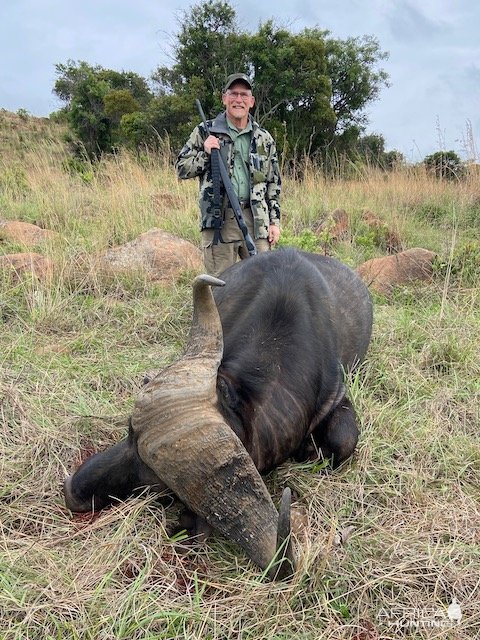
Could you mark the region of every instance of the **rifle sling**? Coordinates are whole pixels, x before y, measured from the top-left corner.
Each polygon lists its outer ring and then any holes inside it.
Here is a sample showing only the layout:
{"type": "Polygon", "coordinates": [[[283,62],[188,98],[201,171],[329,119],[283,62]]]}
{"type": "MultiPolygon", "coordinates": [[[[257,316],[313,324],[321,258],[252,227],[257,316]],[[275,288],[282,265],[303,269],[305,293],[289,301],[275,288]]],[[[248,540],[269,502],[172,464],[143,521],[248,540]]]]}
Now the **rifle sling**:
{"type": "Polygon", "coordinates": [[[222,182],[238,225],[242,233],[248,252],[250,256],[256,255],[257,251],[253,240],[248,230],[238,198],[235,192],[229,175],[227,169],[218,149],[212,149],[211,156],[211,167],[213,187],[213,198],[214,232],[213,245],[218,244],[219,241],[223,242],[220,231],[223,222],[221,214],[221,198],[220,187],[222,182]]]}
{"type": "Polygon", "coordinates": [[[220,153],[218,149],[212,149],[211,156],[211,168],[213,188],[213,215],[214,219],[213,224],[214,231],[213,244],[216,245],[219,241],[223,242],[220,231],[223,223],[221,207],[221,183],[220,166],[222,162],[220,157],[220,153]]]}

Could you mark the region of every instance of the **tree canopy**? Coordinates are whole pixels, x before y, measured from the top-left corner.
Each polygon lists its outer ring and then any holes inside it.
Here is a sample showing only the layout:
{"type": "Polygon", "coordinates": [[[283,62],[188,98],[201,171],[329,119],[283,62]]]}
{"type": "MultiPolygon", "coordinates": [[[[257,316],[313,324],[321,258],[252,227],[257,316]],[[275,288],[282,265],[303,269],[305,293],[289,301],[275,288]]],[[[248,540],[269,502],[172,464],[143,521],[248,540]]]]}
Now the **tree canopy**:
{"type": "Polygon", "coordinates": [[[388,85],[388,76],[380,65],[388,57],[374,37],[335,39],[327,31],[316,28],[293,33],[270,20],[260,25],[254,34],[239,28],[234,7],[224,0],[203,0],[183,13],[174,42],[171,65],[158,67],[151,76],[152,89],[144,78],[130,72],[118,72],[89,65],[85,62],[58,64],[54,92],[66,103],[65,110],[72,128],[90,154],[98,154],[120,144],[140,145],[168,135],[173,149],[179,149],[199,118],[195,108],[195,98],[200,98],[207,116],[213,116],[222,109],[221,94],[226,77],[232,72],[245,72],[253,79],[256,101],[254,117],[274,135],[288,157],[323,154],[327,150],[355,150],[368,124],[367,107],[380,96],[381,88],[388,85]]]}
{"type": "Polygon", "coordinates": [[[70,60],[65,64],[56,64],[56,72],[58,77],[54,86],[54,93],[67,104],[64,109],[70,126],[90,156],[96,156],[106,151],[111,151],[115,145],[122,142],[120,131],[120,123],[123,115],[146,109],[153,96],[146,80],[133,72],[119,72],[90,65],[84,61],[75,62],[70,60]]]}
{"type": "Polygon", "coordinates": [[[438,151],[430,155],[426,156],[423,162],[428,172],[440,179],[449,180],[453,180],[461,178],[463,176],[465,169],[464,165],[460,157],[452,150],[447,151],[438,151]]]}

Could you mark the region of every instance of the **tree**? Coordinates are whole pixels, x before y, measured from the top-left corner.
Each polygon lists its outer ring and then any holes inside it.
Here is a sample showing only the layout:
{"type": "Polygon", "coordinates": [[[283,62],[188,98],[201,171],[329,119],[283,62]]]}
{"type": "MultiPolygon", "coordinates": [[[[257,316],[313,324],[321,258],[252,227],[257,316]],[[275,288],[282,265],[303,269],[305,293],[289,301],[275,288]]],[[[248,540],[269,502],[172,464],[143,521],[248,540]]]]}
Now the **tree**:
{"type": "Polygon", "coordinates": [[[147,113],[136,111],[137,112],[128,113],[122,116],[120,123],[120,129],[122,137],[126,145],[135,148],[139,147],[142,144],[148,144],[152,138],[152,131],[147,113]]]}
{"type": "Polygon", "coordinates": [[[291,152],[301,154],[315,151],[327,137],[335,122],[335,115],[329,104],[331,91],[327,72],[324,41],[315,36],[311,37],[307,31],[294,36],[285,29],[278,28],[270,21],[260,26],[258,33],[252,36],[245,36],[243,48],[249,60],[249,66],[253,71],[255,85],[256,105],[255,116],[261,124],[274,131],[285,130],[291,152]]]}
{"type": "Polygon", "coordinates": [[[112,123],[118,125],[123,115],[135,112],[140,110],[140,105],[135,99],[130,91],[126,89],[116,89],[108,92],[103,99],[105,113],[112,123]]]}
{"type": "Polygon", "coordinates": [[[239,42],[236,34],[239,30],[234,9],[226,2],[219,0],[206,0],[190,8],[190,13],[185,11],[179,23],[181,25],[173,51],[174,63],[172,67],[159,67],[152,76],[159,88],[159,94],[190,94],[190,84],[194,82],[200,92],[196,97],[200,98],[207,113],[220,106],[219,98],[225,79],[232,69],[237,70],[246,66],[242,63],[239,42]]]}
{"type": "Polygon", "coordinates": [[[387,152],[385,150],[385,140],[383,136],[379,134],[369,134],[359,137],[356,143],[355,148],[359,161],[364,162],[373,167],[377,167],[384,170],[392,170],[405,163],[404,155],[395,150],[387,152]]]}
{"type": "Polygon", "coordinates": [[[324,32],[327,52],[327,67],[332,86],[332,93],[331,104],[336,116],[335,134],[340,134],[352,127],[357,127],[360,131],[364,130],[368,120],[364,108],[370,103],[378,99],[382,86],[388,86],[388,74],[382,69],[377,68],[379,63],[388,58],[388,53],[381,51],[377,39],[371,36],[364,36],[360,38],[349,38],[345,40],[327,38],[329,32],[324,32]]]}
{"type": "Polygon", "coordinates": [[[318,146],[327,131],[333,128],[335,117],[329,105],[330,85],[326,70],[325,47],[323,40],[307,35],[292,35],[288,30],[275,27],[272,21],[265,22],[254,35],[241,32],[237,25],[235,11],[228,3],[217,0],[206,0],[184,13],[174,52],[175,62],[171,68],[161,67],[154,74],[161,94],[191,95],[191,85],[197,87],[197,95],[191,98],[200,97],[207,115],[212,115],[221,109],[220,95],[227,75],[235,71],[242,71],[254,78],[256,102],[255,116],[262,125],[279,132],[286,130],[290,148],[303,153],[306,149],[318,146]]]}
{"type": "Polygon", "coordinates": [[[134,145],[150,142],[168,133],[173,149],[179,150],[191,129],[199,121],[194,98],[200,98],[207,116],[212,116],[222,109],[221,94],[226,77],[235,71],[246,72],[254,81],[256,101],[255,118],[278,138],[289,157],[325,155],[329,152],[355,154],[357,145],[367,123],[366,107],[378,97],[382,86],[388,85],[386,72],[378,66],[387,57],[374,37],[332,39],[327,31],[308,29],[296,34],[275,25],[272,19],[260,25],[256,33],[243,32],[237,24],[235,9],[225,0],[203,0],[183,13],[173,52],[173,65],[159,67],[153,75],[155,94],[150,90],[146,81],[135,73],[119,72],[81,62],[56,66],[58,78],[53,91],[66,103],[65,109],[72,127],[91,155],[102,153],[123,142],[134,145]]]}
{"type": "Polygon", "coordinates": [[[75,62],[70,60],[65,64],[56,65],[57,78],[53,90],[60,99],[66,103],[64,110],[72,129],[90,156],[95,157],[106,151],[110,151],[114,145],[120,142],[120,123],[122,116],[147,107],[153,96],[145,79],[131,72],[119,72],[90,65],[83,61],[75,62]]]}
{"type": "Polygon", "coordinates": [[[428,171],[439,179],[450,180],[458,179],[464,176],[465,170],[464,165],[460,158],[454,151],[450,150],[451,151],[439,151],[425,157],[423,162],[428,171]]]}
{"type": "Polygon", "coordinates": [[[226,76],[234,71],[244,71],[254,80],[257,101],[255,115],[260,123],[277,132],[285,133],[291,154],[302,155],[324,150],[339,142],[340,148],[353,148],[367,122],[365,110],[369,103],[377,98],[382,86],[387,84],[387,75],[378,64],[387,57],[373,37],[351,38],[344,41],[329,38],[329,32],[318,29],[306,29],[297,35],[268,21],[254,34],[242,32],[237,25],[235,11],[228,3],[220,0],[204,0],[183,14],[174,49],[174,62],[172,66],[159,68],[154,75],[161,94],[188,95],[192,81],[199,85],[199,95],[209,116],[222,106],[219,99],[226,76]]]}
{"type": "Polygon", "coordinates": [[[403,154],[399,151],[395,149],[384,153],[383,164],[385,169],[389,170],[393,170],[398,168],[405,164],[405,158],[403,154]]]}
{"type": "Polygon", "coordinates": [[[104,111],[104,98],[109,90],[108,84],[92,71],[83,76],[76,84],[74,92],[67,109],[68,116],[71,127],[82,143],[89,156],[94,157],[111,148],[112,140],[110,122],[104,111]]]}

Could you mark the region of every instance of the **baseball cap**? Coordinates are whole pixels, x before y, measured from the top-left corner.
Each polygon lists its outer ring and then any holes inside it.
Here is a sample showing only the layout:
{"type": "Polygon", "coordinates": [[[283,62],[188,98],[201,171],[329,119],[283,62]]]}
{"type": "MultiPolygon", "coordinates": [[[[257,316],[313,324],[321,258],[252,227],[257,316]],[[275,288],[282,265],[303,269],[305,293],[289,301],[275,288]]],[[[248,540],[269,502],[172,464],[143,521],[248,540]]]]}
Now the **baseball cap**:
{"type": "Polygon", "coordinates": [[[240,73],[236,73],[228,76],[224,89],[224,93],[236,82],[242,82],[248,85],[248,86],[252,91],[252,82],[246,74],[240,73]]]}

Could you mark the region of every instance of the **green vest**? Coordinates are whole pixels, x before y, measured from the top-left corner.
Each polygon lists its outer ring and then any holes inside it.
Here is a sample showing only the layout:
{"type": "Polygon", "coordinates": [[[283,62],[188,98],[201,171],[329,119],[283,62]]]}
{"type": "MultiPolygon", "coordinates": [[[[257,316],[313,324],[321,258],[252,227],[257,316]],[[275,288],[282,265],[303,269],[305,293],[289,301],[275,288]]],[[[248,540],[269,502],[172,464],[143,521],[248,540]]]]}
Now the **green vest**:
{"type": "Polygon", "coordinates": [[[248,201],[250,198],[250,175],[249,158],[252,130],[252,125],[249,119],[247,126],[242,130],[238,130],[227,117],[227,123],[230,137],[233,140],[234,152],[232,176],[231,176],[234,189],[240,201],[248,201]]]}

